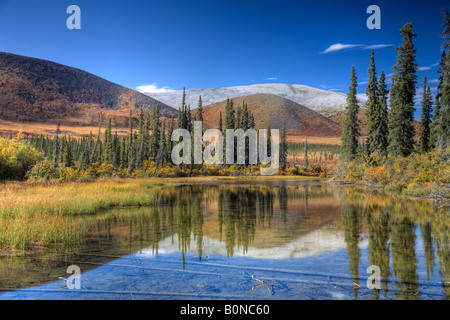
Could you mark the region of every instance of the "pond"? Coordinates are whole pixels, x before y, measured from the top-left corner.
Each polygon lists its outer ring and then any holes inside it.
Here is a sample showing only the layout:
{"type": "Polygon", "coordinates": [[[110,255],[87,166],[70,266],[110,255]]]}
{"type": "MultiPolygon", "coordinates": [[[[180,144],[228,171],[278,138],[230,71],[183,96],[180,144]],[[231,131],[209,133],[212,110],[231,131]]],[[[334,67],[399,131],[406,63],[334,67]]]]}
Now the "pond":
{"type": "Polygon", "coordinates": [[[0,257],[0,299],[128,299],[177,300],[226,299],[257,300],[404,299],[450,299],[450,219],[447,211],[428,202],[407,200],[390,195],[314,182],[284,181],[234,182],[216,182],[156,188],[150,193],[156,200],[156,205],[149,207],[114,209],[86,217],[73,218],[86,220],[86,235],[81,244],[73,247],[53,246],[29,255],[7,256],[0,257]],[[69,265],[79,267],[80,274],[67,273],[69,265]]]}

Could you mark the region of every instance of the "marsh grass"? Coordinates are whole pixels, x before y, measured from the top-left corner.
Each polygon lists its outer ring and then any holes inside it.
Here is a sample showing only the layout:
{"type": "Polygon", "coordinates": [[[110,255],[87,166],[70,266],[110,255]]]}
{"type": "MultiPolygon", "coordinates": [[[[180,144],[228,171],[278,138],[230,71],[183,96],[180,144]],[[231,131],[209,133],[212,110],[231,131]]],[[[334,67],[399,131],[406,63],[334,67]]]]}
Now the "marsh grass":
{"type": "Polygon", "coordinates": [[[153,188],[164,186],[163,182],[150,179],[146,180],[123,180],[119,179],[92,183],[76,183],[52,185],[31,185],[23,183],[17,183],[5,184],[0,187],[0,250],[6,251],[25,250],[31,250],[36,247],[47,246],[53,243],[63,243],[67,245],[77,244],[83,237],[88,225],[87,220],[77,218],[95,214],[100,211],[115,207],[145,206],[154,205],[154,197],[153,188]]]}

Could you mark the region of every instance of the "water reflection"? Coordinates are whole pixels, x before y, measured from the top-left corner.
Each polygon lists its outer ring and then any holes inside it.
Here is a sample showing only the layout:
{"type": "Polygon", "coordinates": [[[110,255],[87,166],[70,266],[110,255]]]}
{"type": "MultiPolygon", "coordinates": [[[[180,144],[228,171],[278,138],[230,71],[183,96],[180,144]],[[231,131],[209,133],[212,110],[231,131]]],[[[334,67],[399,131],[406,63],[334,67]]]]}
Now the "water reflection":
{"type": "Polygon", "coordinates": [[[356,299],[360,298],[361,290],[366,290],[367,268],[368,264],[380,266],[381,275],[381,289],[372,289],[371,298],[420,299],[425,285],[436,285],[436,269],[439,269],[439,277],[443,298],[450,299],[450,257],[449,232],[450,220],[444,209],[437,209],[428,203],[402,200],[381,194],[364,193],[356,189],[300,183],[273,182],[264,184],[194,185],[155,189],[151,195],[156,199],[156,205],[152,207],[113,210],[86,218],[89,228],[85,241],[72,250],[52,248],[34,256],[0,258],[0,286],[4,291],[55,280],[55,275],[64,274],[66,266],[76,263],[85,271],[131,253],[150,251],[157,257],[161,251],[179,252],[181,268],[186,269],[186,254],[196,253],[198,262],[208,261],[210,255],[224,255],[232,264],[235,257],[261,259],[261,266],[266,261],[280,261],[280,265],[296,259],[314,258],[324,253],[336,252],[334,263],[339,264],[340,251],[346,253],[345,262],[335,267],[344,279],[349,278],[351,295],[356,299]]]}

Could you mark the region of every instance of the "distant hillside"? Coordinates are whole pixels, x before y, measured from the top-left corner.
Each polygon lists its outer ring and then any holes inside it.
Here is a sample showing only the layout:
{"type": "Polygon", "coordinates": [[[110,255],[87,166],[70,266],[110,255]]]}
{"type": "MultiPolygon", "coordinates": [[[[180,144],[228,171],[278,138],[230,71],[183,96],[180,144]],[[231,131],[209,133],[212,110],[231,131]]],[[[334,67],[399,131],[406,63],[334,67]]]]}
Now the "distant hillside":
{"type": "MultiPolygon", "coordinates": [[[[192,89],[186,90],[186,103],[193,108],[197,107],[198,98],[201,94],[204,106],[232,98],[257,94],[270,94],[279,96],[293,101],[303,106],[319,113],[327,117],[333,116],[345,110],[346,102],[346,94],[318,89],[303,85],[276,84],[258,84],[254,85],[230,87],[207,89],[192,89]]],[[[150,96],[161,101],[174,108],[178,108],[181,103],[182,97],[182,91],[170,91],[163,93],[149,93],[150,96]]],[[[359,97],[360,106],[365,109],[365,100],[359,97]]]]}
{"type": "MultiPolygon", "coordinates": [[[[239,106],[242,106],[243,102],[247,103],[248,109],[255,117],[256,126],[259,128],[267,128],[270,124],[270,128],[277,129],[285,128],[290,135],[295,135],[321,137],[335,137],[341,135],[341,125],[327,118],[316,112],[287,99],[275,95],[267,94],[256,94],[236,98],[232,98],[235,109],[239,106]]],[[[225,112],[226,100],[204,107],[204,123],[206,127],[213,128],[218,128],[219,118],[220,111],[222,113],[223,121],[225,121],[225,112]]]]}
{"type": "Polygon", "coordinates": [[[126,127],[130,109],[136,113],[140,105],[149,110],[155,105],[159,105],[161,116],[168,117],[177,113],[174,109],[161,102],[141,93],[116,84],[84,71],[48,61],[6,53],[0,53],[0,119],[13,121],[47,123],[54,123],[59,122],[66,125],[97,125],[101,113],[104,118],[109,117],[113,118],[113,125],[126,127]]]}

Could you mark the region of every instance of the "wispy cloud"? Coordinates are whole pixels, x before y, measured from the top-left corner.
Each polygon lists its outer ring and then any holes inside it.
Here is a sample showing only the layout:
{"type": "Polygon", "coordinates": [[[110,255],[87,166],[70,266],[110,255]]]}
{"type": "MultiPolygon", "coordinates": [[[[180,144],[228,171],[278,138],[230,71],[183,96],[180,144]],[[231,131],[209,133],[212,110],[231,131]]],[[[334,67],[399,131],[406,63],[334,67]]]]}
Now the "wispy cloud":
{"type": "Polygon", "coordinates": [[[418,71],[425,71],[429,70],[434,67],[439,65],[439,63],[434,63],[434,64],[427,66],[420,67],[419,66],[418,71]]]}
{"type": "Polygon", "coordinates": [[[338,43],[331,45],[326,49],[324,51],[320,52],[320,54],[324,54],[343,50],[348,49],[352,49],[357,48],[366,50],[371,49],[379,49],[394,46],[393,44],[377,44],[373,45],[353,44],[345,44],[338,43]]]}
{"type": "Polygon", "coordinates": [[[140,92],[145,94],[162,93],[170,92],[175,90],[169,87],[166,87],[158,88],[157,83],[154,83],[150,84],[144,84],[140,86],[136,87],[136,90],[140,92]]]}
{"type": "Polygon", "coordinates": [[[274,80],[278,80],[280,78],[274,77],[271,77],[267,78],[262,79],[268,81],[274,80]]]}
{"type": "Polygon", "coordinates": [[[378,45],[373,45],[365,46],[364,49],[380,49],[388,47],[391,47],[395,45],[391,44],[376,44],[378,45]]]}
{"type": "Polygon", "coordinates": [[[352,48],[363,46],[360,44],[345,44],[337,43],[330,46],[322,52],[320,53],[323,54],[339,51],[352,48]]]}

